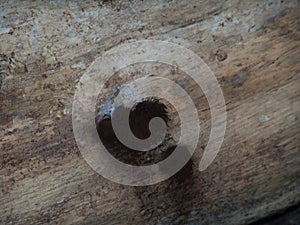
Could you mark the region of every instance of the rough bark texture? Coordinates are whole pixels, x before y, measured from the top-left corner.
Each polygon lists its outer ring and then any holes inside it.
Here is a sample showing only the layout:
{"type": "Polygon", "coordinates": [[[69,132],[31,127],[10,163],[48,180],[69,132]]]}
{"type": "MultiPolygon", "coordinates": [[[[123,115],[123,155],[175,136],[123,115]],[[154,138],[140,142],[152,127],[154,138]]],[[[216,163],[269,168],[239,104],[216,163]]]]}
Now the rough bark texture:
{"type": "Polygon", "coordinates": [[[300,23],[298,1],[243,1],[239,0],[223,1],[174,1],[105,1],[101,7],[98,1],[0,1],[0,40],[1,62],[0,85],[0,139],[1,183],[0,224],[220,224],[234,224],[249,223],[287,208],[300,202],[299,102],[300,98],[299,72],[300,68],[300,23]],[[172,178],[162,183],[148,187],[128,187],[113,183],[96,174],[83,159],[73,138],[71,110],[73,97],[78,80],[94,59],[107,50],[131,39],[149,39],[166,40],[184,45],[202,57],[215,74],[222,88],[227,105],[228,125],[224,142],[220,152],[211,166],[203,172],[198,172],[197,166],[209,133],[209,109],[202,94],[195,93],[200,109],[200,118],[203,122],[200,144],[193,158],[193,172],[183,181],[172,178]]]}

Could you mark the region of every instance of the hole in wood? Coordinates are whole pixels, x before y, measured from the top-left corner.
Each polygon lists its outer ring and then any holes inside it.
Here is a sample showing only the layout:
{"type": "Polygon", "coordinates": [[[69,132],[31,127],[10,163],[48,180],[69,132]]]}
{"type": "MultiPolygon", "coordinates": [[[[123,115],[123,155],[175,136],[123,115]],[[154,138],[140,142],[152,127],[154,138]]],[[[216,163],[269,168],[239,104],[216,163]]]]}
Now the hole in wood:
{"type": "MultiPolygon", "coordinates": [[[[125,146],[119,141],[114,132],[112,125],[111,119],[111,115],[106,115],[100,121],[96,122],[97,131],[100,138],[103,144],[106,148],[114,157],[123,162],[128,164],[135,165],[148,165],[156,163],[162,160],[170,155],[173,151],[176,145],[175,141],[172,137],[169,132],[167,132],[164,141],[157,147],[155,149],[144,152],[135,151],[125,146]],[[172,147],[172,151],[170,150],[172,147]]],[[[162,118],[167,125],[169,121],[168,111],[166,106],[158,100],[154,99],[150,99],[136,104],[130,112],[129,119],[129,124],[132,132],[137,138],[141,139],[145,139],[150,136],[149,123],[152,118],[157,117],[162,118]]],[[[114,110],[124,110],[124,108],[119,107],[114,110]]]]}

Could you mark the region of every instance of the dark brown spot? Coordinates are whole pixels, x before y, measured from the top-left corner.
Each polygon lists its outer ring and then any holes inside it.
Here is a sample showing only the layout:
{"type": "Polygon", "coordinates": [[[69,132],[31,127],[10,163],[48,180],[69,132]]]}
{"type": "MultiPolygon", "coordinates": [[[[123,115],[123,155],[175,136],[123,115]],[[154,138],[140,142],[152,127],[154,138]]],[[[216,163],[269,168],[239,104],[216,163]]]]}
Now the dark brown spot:
{"type": "Polygon", "coordinates": [[[227,53],[226,52],[222,50],[218,50],[216,54],[216,57],[218,61],[223,61],[227,59],[227,53]]]}

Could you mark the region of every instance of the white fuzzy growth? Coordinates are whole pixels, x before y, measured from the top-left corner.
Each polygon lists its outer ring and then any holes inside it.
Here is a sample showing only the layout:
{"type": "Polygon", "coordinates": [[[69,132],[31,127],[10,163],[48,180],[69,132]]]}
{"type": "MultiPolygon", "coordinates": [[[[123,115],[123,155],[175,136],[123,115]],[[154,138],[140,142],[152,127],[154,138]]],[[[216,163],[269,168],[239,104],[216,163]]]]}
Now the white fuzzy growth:
{"type": "Polygon", "coordinates": [[[143,101],[143,99],[139,97],[137,89],[131,84],[121,86],[118,90],[118,94],[112,98],[107,100],[103,103],[98,106],[98,116],[100,116],[100,120],[101,119],[106,116],[111,116],[114,110],[119,106],[128,107],[129,109],[132,105],[132,103],[138,103],[143,101]]]}
{"type": "Polygon", "coordinates": [[[128,85],[121,86],[119,90],[120,90],[115,102],[118,105],[122,105],[125,107],[131,107],[132,105],[132,103],[137,103],[142,102],[143,99],[139,96],[139,92],[137,88],[134,85],[130,84],[126,84],[128,85]]]}
{"type": "Polygon", "coordinates": [[[102,104],[98,106],[98,116],[99,114],[100,118],[103,118],[105,116],[111,116],[111,113],[114,111],[115,107],[113,101],[110,99],[109,99],[102,104]]]}

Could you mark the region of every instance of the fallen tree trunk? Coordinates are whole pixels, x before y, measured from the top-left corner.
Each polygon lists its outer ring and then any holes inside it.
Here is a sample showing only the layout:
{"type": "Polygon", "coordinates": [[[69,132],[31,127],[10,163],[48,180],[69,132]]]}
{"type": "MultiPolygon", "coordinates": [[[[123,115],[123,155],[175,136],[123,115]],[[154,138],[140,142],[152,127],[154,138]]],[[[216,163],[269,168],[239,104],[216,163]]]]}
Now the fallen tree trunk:
{"type": "Polygon", "coordinates": [[[281,211],[300,202],[299,106],[299,43],[299,7],[296,1],[192,1],[114,1],[101,3],[94,1],[57,1],[45,2],[9,1],[1,3],[0,47],[1,51],[0,98],[1,199],[0,216],[1,224],[40,224],[44,223],[75,224],[181,224],[189,223],[202,224],[236,224],[249,223],[281,211]],[[200,90],[193,93],[196,99],[200,119],[203,123],[201,128],[200,143],[192,159],[193,173],[187,173],[185,181],[178,181],[176,177],[155,185],[143,187],[129,187],[110,182],[93,171],[82,157],[76,145],[72,130],[72,103],[78,80],[96,58],[108,50],[133,39],[140,40],[144,39],[165,40],[183,45],[199,55],[215,74],[221,86],[226,103],[228,120],[224,142],[218,156],[209,168],[203,172],[196,170],[209,136],[210,112],[205,98],[200,90]]]}

